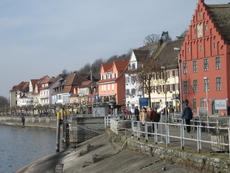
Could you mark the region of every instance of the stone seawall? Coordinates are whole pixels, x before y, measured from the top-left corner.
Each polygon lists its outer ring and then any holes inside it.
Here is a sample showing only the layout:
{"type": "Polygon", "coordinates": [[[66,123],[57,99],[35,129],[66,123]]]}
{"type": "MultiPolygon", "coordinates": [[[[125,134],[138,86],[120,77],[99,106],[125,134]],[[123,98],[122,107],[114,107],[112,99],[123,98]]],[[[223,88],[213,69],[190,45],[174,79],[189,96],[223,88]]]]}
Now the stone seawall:
{"type": "MultiPolygon", "coordinates": [[[[56,117],[25,117],[25,126],[35,127],[50,128],[56,128],[57,124],[56,121],[56,117]]],[[[7,125],[18,126],[22,126],[22,121],[21,117],[13,116],[3,116],[1,117],[0,118],[0,124],[7,125]]]]}
{"type": "Polygon", "coordinates": [[[189,151],[183,151],[173,148],[169,148],[161,147],[158,145],[153,145],[131,139],[127,140],[127,148],[134,150],[143,154],[151,155],[151,156],[159,158],[163,160],[166,160],[172,163],[174,163],[195,169],[199,171],[210,173],[229,173],[230,171],[230,160],[226,158],[222,158],[221,156],[214,157],[216,156],[210,156],[210,153],[207,153],[199,154],[195,152],[189,151]]]}

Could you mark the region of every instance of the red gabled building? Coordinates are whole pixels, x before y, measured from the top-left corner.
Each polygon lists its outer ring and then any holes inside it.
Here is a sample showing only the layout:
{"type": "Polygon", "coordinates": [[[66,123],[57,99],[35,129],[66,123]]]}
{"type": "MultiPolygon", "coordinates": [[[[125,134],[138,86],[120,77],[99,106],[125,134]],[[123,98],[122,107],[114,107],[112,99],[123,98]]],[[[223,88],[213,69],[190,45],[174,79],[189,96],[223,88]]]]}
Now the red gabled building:
{"type": "Polygon", "coordinates": [[[105,102],[109,103],[112,99],[117,102],[115,103],[122,106],[126,105],[124,100],[125,96],[125,77],[124,73],[127,69],[129,64],[129,61],[125,60],[117,60],[112,63],[105,63],[101,65],[100,74],[101,77],[97,84],[98,84],[98,91],[99,97],[101,102],[105,102]]]}
{"type": "Polygon", "coordinates": [[[180,50],[180,59],[182,60],[180,64],[181,74],[182,100],[188,99],[191,107],[192,107],[195,114],[198,114],[198,107],[208,107],[208,115],[227,115],[227,108],[230,104],[230,38],[230,4],[219,4],[211,5],[205,4],[204,0],[198,0],[195,11],[188,29],[188,31],[183,44],[180,50]],[[219,101],[225,109],[218,109],[217,101],[219,101]]]}

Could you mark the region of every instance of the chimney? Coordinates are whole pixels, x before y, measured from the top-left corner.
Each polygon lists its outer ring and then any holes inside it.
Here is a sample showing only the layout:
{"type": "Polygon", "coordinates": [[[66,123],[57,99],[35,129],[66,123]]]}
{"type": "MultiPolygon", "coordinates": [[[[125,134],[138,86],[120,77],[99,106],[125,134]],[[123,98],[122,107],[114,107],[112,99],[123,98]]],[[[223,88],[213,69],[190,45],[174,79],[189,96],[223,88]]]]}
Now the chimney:
{"type": "Polygon", "coordinates": [[[204,3],[204,0],[198,0],[199,5],[200,3],[204,3]]]}

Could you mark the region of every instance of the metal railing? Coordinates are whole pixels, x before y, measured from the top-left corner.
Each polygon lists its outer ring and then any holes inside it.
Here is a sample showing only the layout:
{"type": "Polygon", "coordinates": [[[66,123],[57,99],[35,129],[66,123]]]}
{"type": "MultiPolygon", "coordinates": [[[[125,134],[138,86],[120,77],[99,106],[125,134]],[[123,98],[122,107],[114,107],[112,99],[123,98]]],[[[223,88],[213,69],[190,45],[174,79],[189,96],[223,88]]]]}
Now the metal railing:
{"type": "MultiPolygon", "coordinates": [[[[146,142],[150,141],[155,143],[155,144],[159,143],[163,143],[166,147],[170,145],[171,146],[180,146],[181,150],[185,150],[185,147],[195,149],[199,154],[201,151],[216,152],[229,152],[229,159],[230,157],[230,130],[229,126],[219,126],[219,121],[209,122],[209,126],[207,126],[207,122],[199,120],[200,121],[195,121],[190,125],[191,133],[187,133],[186,130],[187,126],[181,118],[180,123],[146,122],[143,126],[140,121],[121,120],[115,120],[118,124],[115,124],[117,128],[116,133],[120,130],[125,128],[125,133],[128,134],[127,131],[129,131],[131,136],[135,138],[135,137],[139,140],[144,138],[146,142]],[[127,124],[128,121],[131,123],[131,127],[122,127],[121,125],[127,124]],[[156,127],[153,133],[153,125],[156,127]]],[[[114,131],[115,127],[112,127],[114,131]]]]}

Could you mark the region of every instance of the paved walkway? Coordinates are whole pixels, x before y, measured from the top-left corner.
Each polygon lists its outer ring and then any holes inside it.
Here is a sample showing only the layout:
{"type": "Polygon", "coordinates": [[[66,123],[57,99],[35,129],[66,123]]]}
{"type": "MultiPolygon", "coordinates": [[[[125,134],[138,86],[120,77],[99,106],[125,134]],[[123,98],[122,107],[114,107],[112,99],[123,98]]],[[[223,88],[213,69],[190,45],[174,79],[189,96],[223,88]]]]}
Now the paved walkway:
{"type": "MultiPolygon", "coordinates": [[[[204,127],[201,129],[200,146],[200,153],[211,153],[214,155],[219,155],[229,157],[229,152],[228,154],[229,149],[228,146],[221,145],[219,144],[225,141],[227,145],[228,141],[226,134],[227,134],[227,129],[225,135],[221,137],[221,138],[218,144],[211,144],[211,141],[213,141],[212,136],[218,136],[216,135],[212,135],[212,133],[208,133],[204,128],[204,127]]],[[[192,150],[198,153],[197,130],[195,129],[188,133],[184,129],[184,150],[192,150]]],[[[179,126],[172,126],[172,123],[169,127],[169,137],[170,135],[169,140],[168,147],[177,147],[181,148],[181,145],[180,130],[179,126]]],[[[166,146],[166,138],[158,135],[158,143],[162,143],[161,144],[166,146]]],[[[151,134],[148,138],[147,142],[150,143],[154,143],[154,134],[150,132],[151,134]]],[[[165,134],[165,127],[164,125],[162,130],[160,123],[159,125],[158,129],[158,133],[162,133],[161,131],[163,130],[163,134],[165,134]]],[[[146,133],[141,133],[140,138],[141,141],[146,141],[145,134],[146,133]]],[[[128,137],[132,136],[130,128],[126,133],[128,137]]],[[[124,129],[119,132],[124,131],[121,133],[125,134],[124,129]]],[[[138,139],[136,135],[134,135],[133,138],[137,138],[138,139]]],[[[149,130],[153,130],[151,126],[149,130]]],[[[216,132],[213,129],[212,132],[216,132]]]]}

